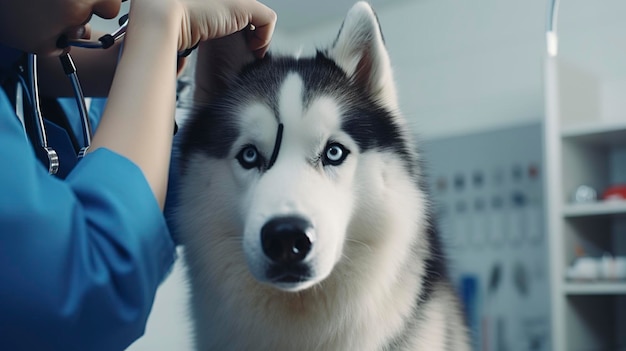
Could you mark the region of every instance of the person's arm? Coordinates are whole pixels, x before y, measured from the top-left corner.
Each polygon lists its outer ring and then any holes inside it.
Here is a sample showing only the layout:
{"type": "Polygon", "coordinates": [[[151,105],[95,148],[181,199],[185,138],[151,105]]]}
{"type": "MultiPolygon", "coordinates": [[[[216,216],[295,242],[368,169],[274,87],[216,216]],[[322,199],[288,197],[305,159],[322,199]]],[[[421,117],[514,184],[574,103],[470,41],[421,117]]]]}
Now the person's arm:
{"type": "MultiPolygon", "coordinates": [[[[64,181],[50,176],[35,158],[13,107],[0,90],[0,161],[11,167],[0,174],[0,350],[122,350],[143,334],[156,290],[170,268],[174,258],[174,246],[152,188],[146,180],[145,172],[126,155],[111,151],[116,147],[98,147],[81,160],[64,181]]],[[[130,122],[117,128],[134,127],[134,113],[155,119],[157,124],[171,123],[167,135],[171,139],[173,112],[144,110],[131,101],[133,92],[121,87],[129,96],[126,100],[135,110],[122,112],[130,122]]],[[[175,84],[176,37],[174,45],[152,54],[164,57],[167,62],[157,62],[155,66],[169,72],[165,79],[175,84]]],[[[161,149],[156,151],[169,158],[169,139],[156,135],[154,139],[161,149]]],[[[134,61],[135,66],[153,65],[151,56],[149,61],[134,61]]],[[[174,101],[175,89],[165,89],[164,93],[174,101]]],[[[136,100],[137,103],[150,106],[153,102],[136,100]]],[[[108,146],[115,144],[115,139],[103,142],[108,146]]],[[[168,160],[161,165],[166,173],[168,160]]],[[[169,28],[176,36],[179,28],[169,28]]],[[[150,126],[152,119],[141,120],[150,126]]],[[[138,143],[147,142],[144,134],[138,143]]],[[[160,94],[156,100],[164,100],[160,94]]]]}
{"type": "Polygon", "coordinates": [[[97,131],[92,141],[91,151],[106,148],[128,158],[142,170],[161,208],[165,199],[174,118],[176,89],[176,66],[178,43],[178,34],[183,11],[178,3],[167,1],[132,1],[129,24],[125,40],[125,46],[113,80],[107,104],[97,131]]]}
{"type": "Polygon", "coordinates": [[[104,149],[94,152],[80,162],[64,181],[49,175],[36,158],[12,106],[0,90],[0,162],[11,167],[0,173],[0,350],[122,350],[142,334],[157,288],[170,268],[174,258],[174,247],[161,212],[140,169],[126,158],[104,149]]]}

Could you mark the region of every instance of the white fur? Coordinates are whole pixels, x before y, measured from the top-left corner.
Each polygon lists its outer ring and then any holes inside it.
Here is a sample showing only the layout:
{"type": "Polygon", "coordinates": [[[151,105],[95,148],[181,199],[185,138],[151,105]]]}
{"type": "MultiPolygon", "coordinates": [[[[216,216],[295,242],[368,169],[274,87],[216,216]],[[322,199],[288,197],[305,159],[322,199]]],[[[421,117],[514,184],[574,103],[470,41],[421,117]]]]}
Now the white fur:
{"type": "MultiPolygon", "coordinates": [[[[268,261],[262,251],[259,234],[263,225],[273,217],[291,215],[298,215],[311,220],[316,233],[324,233],[315,237],[314,250],[307,258],[313,270],[314,279],[307,281],[304,285],[284,286],[286,290],[300,290],[311,286],[326,278],[340,257],[343,238],[352,207],[351,186],[350,182],[355,164],[351,159],[342,165],[340,173],[331,167],[322,168],[316,158],[325,146],[325,141],[329,139],[342,140],[354,150],[354,143],[339,131],[336,106],[326,99],[315,100],[308,109],[304,110],[302,104],[302,82],[298,75],[290,75],[286,79],[281,90],[279,112],[284,124],[283,144],[276,164],[264,174],[245,170],[233,162],[233,166],[243,175],[236,175],[235,179],[243,179],[237,187],[247,189],[242,212],[247,213],[243,238],[244,249],[249,266],[254,276],[261,282],[268,281],[264,275],[268,261]],[[248,179],[242,174],[253,174],[255,179],[248,179]]],[[[272,153],[275,132],[272,131],[266,141],[271,142],[265,150],[267,155],[272,153]]],[[[241,126],[241,130],[249,130],[247,123],[241,126]]],[[[270,123],[276,130],[276,122],[270,123]]]]}
{"type": "MultiPolygon", "coordinates": [[[[213,159],[201,153],[191,155],[182,180],[176,221],[185,251],[192,291],[191,304],[198,350],[381,350],[398,337],[398,349],[440,351],[454,338],[454,350],[467,350],[467,340],[451,288],[443,285],[434,287],[434,298],[418,308],[420,317],[414,320],[417,298],[424,288],[425,260],[432,252],[426,237],[428,203],[400,156],[391,151],[374,149],[361,153],[354,140],[341,129],[341,105],[331,96],[317,96],[305,107],[302,102],[303,78],[293,72],[284,79],[278,97],[278,111],[285,129],[277,162],[266,172],[242,169],[235,156],[244,145],[254,144],[263,155],[270,155],[274,147],[278,122],[272,110],[257,100],[238,107],[240,136],[225,159],[213,159]],[[274,284],[265,276],[268,262],[261,247],[259,231],[270,218],[296,214],[311,221],[314,229],[312,250],[305,260],[311,267],[312,277],[306,283],[274,284]],[[323,166],[318,157],[330,139],[350,149],[350,155],[341,166],[323,166]],[[412,329],[402,334],[410,321],[412,329]],[[447,334],[450,329],[458,331],[452,336],[447,334]]],[[[328,53],[353,79],[370,81],[369,90],[392,112],[397,114],[397,101],[389,62],[373,11],[366,3],[358,3],[349,13],[336,44],[328,53]],[[360,67],[364,54],[369,60],[365,68],[360,67]]]]}
{"type": "MultiPolygon", "coordinates": [[[[202,215],[190,213],[184,216],[182,232],[196,234],[185,239],[187,260],[191,275],[206,276],[206,281],[192,280],[192,290],[203,294],[194,296],[192,311],[199,325],[196,332],[200,350],[378,350],[387,341],[387,337],[403,326],[404,320],[413,308],[415,294],[420,291],[419,277],[425,267],[418,265],[412,268],[419,274],[408,276],[400,276],[389,273],[405,271],[400,267],[407,264],[411,244],[425,219],[415,215],[423,212],[423,202],[408,199],[420,199],[411,180],[403,173],[401,162],[392,154],[361,154],[353,173],[363,175],[355,178],[350,191],[353,202],[359,204],[350,214],[332,211],[325,220],[333,227],[347,218],[351,220],[345,238],[318,229],[318,240],[336,240],[332,245],[344,245],[341,258],[333,268],[332,274],[312,288],[296,293],[289,293],[258,283],[248,271],[241,244],[236,233],[242,229],[225,222],[234,215],[226,213],[232,208],[248,208],[248,219],[260,211],[269,211],[273,207],[261,206],[246,206],[247,197],[239,198],[239,204],[232,204],[233,196],[224,192],[237,187],[227,180],[211,186],[219,191],[211,190],[211,199],[205,199],[200,184],[190,184],[180,201],[187,204],[184,210],[203,208],[202,215]],[[224,230],[224,234],[208,233],[214,227],[224,230]],[[225,331],[236,332],[237,337],[225,331]]],[[[225,171],[217,161],[196,159],[191,162],[194,166],[189,170],[195,180],[206,174],[225,171]]],[[[262,188],[282,194],[284,201],[291,200],[295,206],[302,204],[300,192],[283,191],[283,183],[279,182],[272,185],[264,184],[262,188]]],[[[327,193],[322,203],[332,203],[335,198],[327,193]]],[[[325,219],[313,216],[317,224],[325,219]]]]}

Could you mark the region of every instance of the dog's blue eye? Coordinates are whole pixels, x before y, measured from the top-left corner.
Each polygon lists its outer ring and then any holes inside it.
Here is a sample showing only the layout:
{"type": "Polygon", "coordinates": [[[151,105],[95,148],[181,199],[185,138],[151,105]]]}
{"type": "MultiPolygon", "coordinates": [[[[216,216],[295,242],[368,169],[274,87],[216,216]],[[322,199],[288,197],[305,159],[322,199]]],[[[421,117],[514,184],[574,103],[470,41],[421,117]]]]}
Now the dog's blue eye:
{"type": "Polygon", "coordinates": [[[336,166],[340,164],[345,160],[349,153],[349,152],[343,145],[336,143],[330,143],[326,148],[324,152],[323,165],[331,165],[336,166]]]}
{"type": "Polygon", "coordinates": [[[248,169],[259,167],[261,160],[261,158],[256,148],[256,147],[249,145],[242,149],[236,157],[239,162],[243,168],[248,169]]]}

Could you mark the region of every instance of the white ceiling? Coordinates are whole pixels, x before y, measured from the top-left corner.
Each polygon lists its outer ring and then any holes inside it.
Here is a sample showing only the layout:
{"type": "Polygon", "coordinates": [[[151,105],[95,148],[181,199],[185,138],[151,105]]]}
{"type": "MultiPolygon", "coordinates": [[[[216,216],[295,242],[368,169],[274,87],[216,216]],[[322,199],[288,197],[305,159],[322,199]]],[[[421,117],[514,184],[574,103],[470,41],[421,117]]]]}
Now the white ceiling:
{"type": "MultiPolygon", "coordinates": [[[[277,13],[278,17],[277,30],[284,32],[289,32],[300,31],[309,27],[316,26],[328,22],[342,20],[349,9],[358,0],[259,0],[273,9],[277,13]]],[[[368,0],[369,3],[377,10],[403,2],[414,1],[424,1],[422,0],[368,0]]]]}

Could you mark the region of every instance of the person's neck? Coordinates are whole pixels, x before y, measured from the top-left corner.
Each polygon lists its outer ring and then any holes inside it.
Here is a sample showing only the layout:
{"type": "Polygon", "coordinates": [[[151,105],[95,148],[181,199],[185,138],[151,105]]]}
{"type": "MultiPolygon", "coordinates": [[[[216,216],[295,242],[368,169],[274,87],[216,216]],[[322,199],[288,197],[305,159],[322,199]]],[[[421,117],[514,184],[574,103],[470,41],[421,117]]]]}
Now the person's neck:
{"type": "Polygon", "coordinates": [[[4,44],[0,43],[0,70],[5,70],[11,68],[14,64],[16,62],[24,55],[24,52],[4,45],[4,44]]]}
{"type": "Polygon", "coordinates": [[[16,68],[19,64],[20,60],[24,58],[25,54],[24,52],[4,45],[5,44],[0,43],[0,84],[3,86],[7,78],[13,75],[17,72],[16,68]]]}

